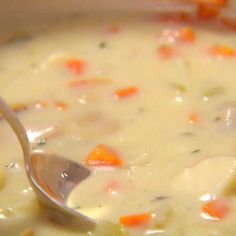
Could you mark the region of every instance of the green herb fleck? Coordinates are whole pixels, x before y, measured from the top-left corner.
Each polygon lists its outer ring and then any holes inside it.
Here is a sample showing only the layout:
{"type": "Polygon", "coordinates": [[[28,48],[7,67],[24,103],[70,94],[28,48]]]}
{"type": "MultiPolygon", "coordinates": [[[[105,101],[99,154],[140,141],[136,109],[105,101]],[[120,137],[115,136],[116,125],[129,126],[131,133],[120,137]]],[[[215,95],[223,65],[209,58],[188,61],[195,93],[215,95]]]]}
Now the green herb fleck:
{"type": "Polygon", "coordinates": [[[193,154],[195,154],[201,152],[201,149],[196,149],[191,152],[193,154]]]}
{"type": "Polygon", "coordinates": [[[3,167],[11,169],[12,168],[16,168],[17,166],[17,164],[15,163],[11,163],[6,165],[3,167]]]}
{"type": "Polygon", "coordinates": [[[185,93],[186,91],[186,86],[180,83],[172,82],[171,85],[175,90],[181,93],[185,93]]]}
{"type": "Polygon", "coordinates": [[[222,86],[218,86],[216,87],[215,87],[208,89],[203,92],[203,96],[206,97],[212,97],[222,95],[226,92],[225,88],[222,86]]]}

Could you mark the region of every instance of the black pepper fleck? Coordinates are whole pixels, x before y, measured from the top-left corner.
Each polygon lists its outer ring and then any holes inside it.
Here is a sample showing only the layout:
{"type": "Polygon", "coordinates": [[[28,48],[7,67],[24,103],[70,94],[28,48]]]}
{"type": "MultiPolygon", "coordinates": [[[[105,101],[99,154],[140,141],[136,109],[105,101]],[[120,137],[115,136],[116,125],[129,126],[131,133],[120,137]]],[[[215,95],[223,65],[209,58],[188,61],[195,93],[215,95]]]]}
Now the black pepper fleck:
{"type": "Polygon", "coordinates": [[[158,196],[151,200],[151,202],[161,201],[166,200],[170,197],[166,196],[162,195],[164,196],[158,196]]]}
{"type": "Polygon", "coordinates": [[[103,49],[107,47],[107,42],[103,41],[104,42],[99,43],[99,48],[103,49]]]}
{"type": "Polygon", "coordinates": [[[221,117],[219,116],[215,117],[213,120],[216,122],[221,121],[221,117]]]}

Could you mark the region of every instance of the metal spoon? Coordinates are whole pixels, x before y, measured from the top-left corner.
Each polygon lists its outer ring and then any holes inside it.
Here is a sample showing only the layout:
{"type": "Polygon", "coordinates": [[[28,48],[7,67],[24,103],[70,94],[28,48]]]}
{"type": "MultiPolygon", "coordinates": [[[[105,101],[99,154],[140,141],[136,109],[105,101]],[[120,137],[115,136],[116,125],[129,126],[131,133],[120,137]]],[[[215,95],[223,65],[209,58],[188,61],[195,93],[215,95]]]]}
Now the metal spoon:
{"type": "Polygon", "coordinates": [[[14,131],[19,140],[23,150],[26,172],[29,180],[35,192],[40,203],[50,209],[53,214],[64,223],[68,223],[71,225],[77,226],[81,229],[87,230],[88,229],[92,229],[96,226],[96,222],[92,219],[66,206],[66,200],[70,193],[79,183],[90,175],[90,171],[83,166],[77,163],[59,156],[40,152],[34,152],[30,153],[30,146],[26,132],[22,124],[6,102],[0,96],[0,112],[2,115],[8,122],[14,131]]]}

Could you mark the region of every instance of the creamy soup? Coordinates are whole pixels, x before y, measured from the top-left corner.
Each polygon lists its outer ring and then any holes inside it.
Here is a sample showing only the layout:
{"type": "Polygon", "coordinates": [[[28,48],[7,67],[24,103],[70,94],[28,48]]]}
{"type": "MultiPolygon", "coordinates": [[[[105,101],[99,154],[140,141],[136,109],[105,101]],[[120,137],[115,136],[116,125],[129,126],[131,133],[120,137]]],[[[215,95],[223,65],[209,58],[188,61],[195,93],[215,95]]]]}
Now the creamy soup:
{"type": "Polygon", "coordinates": [[[111,235],[148,236],[231,236],[236,235],[235,219],[236,215],[236,85],[236,35],[235,31],[219,23],[208,24],[181,16],[161,17],[144,14],[81,14],[70,19],[58,21],[54,24],[40,25],[36,28],[29,25],[12,32],[2,34],[0,53],[0,93],[12,107],[26,128],[32,151],[38,150],[63,155],[67,158],[83,164],[93,173],[73,191],[68,199],[68,205],[91,218],[111,222],[122,228],[121,233],[97,231],[82,232],[57,222],[53,217],[49,217],[39,205],[26,177],[20,146],[13,133],[3,119],[0,120],[0,235],[9,236],[66,236],[107,236],[111,235]]]}

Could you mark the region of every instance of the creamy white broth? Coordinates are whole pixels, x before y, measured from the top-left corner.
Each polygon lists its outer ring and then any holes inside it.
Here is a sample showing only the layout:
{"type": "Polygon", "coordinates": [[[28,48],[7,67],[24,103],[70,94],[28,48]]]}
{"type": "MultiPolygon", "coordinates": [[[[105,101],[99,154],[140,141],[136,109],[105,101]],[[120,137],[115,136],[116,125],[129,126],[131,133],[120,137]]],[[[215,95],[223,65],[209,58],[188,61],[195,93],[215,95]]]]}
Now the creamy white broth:
{"type": "MultiPolygon", "coordinates": [[[[88,14],[54,24],[39,27],[39,33],[34,29],[23,29],[33,35],[32,39],[19,42],[3,44],[12,34],[2,36],[2,46],[0,50],[0,94],[11,104],[26,127],[33,150],[37,149],[60,154],[84,164],[86,159],[94,148],[102,144],[112,149],[122,161],[122,165],[114,168],[89,167],[93,174],[76,188],[68,200],[68,204],[96,219],[103,219],[119,225],[119,217],[149,213],[153,218],[146,224],[133,227],[124,226],[130,236],[147,235],[234,235],[236,230],[233,225],[236,205],[235,194],[235,115],[228,111],[233,111],[236,85],[234,79],[236,60],[235,56],[209,55],[209,49],[216,45],[226,45],[234,50],[236,34],[228,29],[212,30],[197,24],[181,23],[165,23],[146,15],[98,15],[88,14]],[[225,201],[231,210],[220,220],[209,219],[202,215],[202,206],[214,199],[225,201]],[[177,34],[180,29],[187,26],[192,28],[196,37],[194,42],[181,42],[168,34],[174,30],[177,34]],[[65,63],[72,58],[77,58],[84,61],[85,65],[81,73],[75,74],[66,68],[65,63]],[[176,50],[173,56],[162,58],[158,54],[158,47],[169,44],[176,50]],[[136,87],[138,91],[126,97],[118,98],[114,95],[115,91],[132,86],[136,87]],[[70,85],[75,80],[92,81],[92,83],[76,87],[70,85]],[[197,116],[190,121],[190,113],[197,116]]],[[[49,219],[39,206],[25,175],[21,151],[16,139],[4,121],[0,120],[0,142],[2,153],[0,173],[1,178],[0,185],[0,235],[18,235],[25,230],[32,230],[33,235],[91,235],[59,224],[49,219]]],[[[104,235],[93,231],[92,235],[104,235]]]]}

